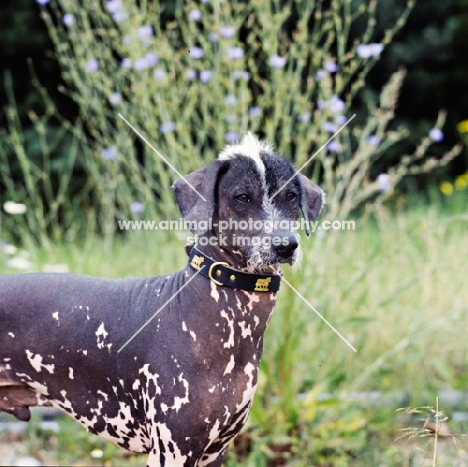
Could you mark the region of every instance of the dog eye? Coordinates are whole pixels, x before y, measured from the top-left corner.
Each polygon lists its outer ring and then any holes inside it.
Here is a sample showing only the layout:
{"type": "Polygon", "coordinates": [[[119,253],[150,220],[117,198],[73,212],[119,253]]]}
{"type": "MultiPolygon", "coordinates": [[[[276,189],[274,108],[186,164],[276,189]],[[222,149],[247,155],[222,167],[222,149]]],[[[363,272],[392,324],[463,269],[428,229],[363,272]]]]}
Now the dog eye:
{"type": "Polygon", "coordinates": [[[296,199],[297,197],[297,195],[296,194],[292,192],[288,192],[285,197],[286,201],[292,201],[296,199]]]}
{"type": "Polygon", "coordinates": [[[250,202],[251,198],[247,195],[245,194],[241,194],[235,197],[235,198],[241,202],[243,203],[247,203],[250,202]]]}

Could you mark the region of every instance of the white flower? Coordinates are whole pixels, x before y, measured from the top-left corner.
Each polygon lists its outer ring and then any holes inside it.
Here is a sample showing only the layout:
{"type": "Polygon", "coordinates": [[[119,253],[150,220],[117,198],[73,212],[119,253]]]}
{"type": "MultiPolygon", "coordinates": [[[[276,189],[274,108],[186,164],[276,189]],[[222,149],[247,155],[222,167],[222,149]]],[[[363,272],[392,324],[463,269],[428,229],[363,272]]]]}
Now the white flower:
{"type": "Polygon", "coordinates": [[[13,202],[14,201],[8,201],[3,204],[3,208],[6,213],[15,215],[18,214],[22,214],[26,213],[27,209],[27,207],[25,204],[13,202]]]}
{"type": "Polygon", "coordinates": [[[286,62],[286,58],[280,57],[279,55],[275,54],[270,57],[270,59],[269,64],[274,68],[278,68],[276,69],[282,68],[285,66],[286,62]]]}
{"type": "Polygon", "coordinates": [[[90,73],[96,72],[99,68],[99,64],[98,60],[94,58],[94,59],[89,60],[86,65],[86,71],[90,73]]]}
{"type": "Polygon", "coordinates": [[[4,253],[8,255],[12,255],[16,254],[17,250],[17,248],[13,245],[6,243],[2,245],[1,248],[4,253]]]}
{"type": "Polygon", "coordinates": [[[190,48],[189,53],[190,57],[194,59],[199,59],[203,57],[204,56],[204,52],[202,48],[197,46],[194,46],[190,48]]]}
{"type": "Polygon", "coordinates": [[[122,100],[122,96],[120,92],[114,92],[110,95],[109,100],[109,102],[113,105],[118,105],[122,100]]]}
{"type": "Polygon", "coordinates": [[[444,135],[442,131],[438,128],[432,128],[429,133],[429,137],[435,142],[440,142],[444,139],[444,135]]]}
{"type": "Polygon", "coordinates": [[[392,188],[392,184],[391,179],[389,175],[385,173],[382,173],[378,175],[377,180],[377,184],[378,182],[380,192],[383,193],[389,192],[392,188]]]}
{"type": "Polygon", "coordinates": [[[189,20],[194,21],[200,21],[202,18],[202,14],[200,10],[198,9],[192,9],[189,13],[189,20]]]}
{"type": "Polygon", "coordinates": [[[33,265],[32,264],[29,260],[23,257],[19,256],[17,256],[6,261],[6,266],[10,268],[22,270],[27,270],[31,269],[33,265]]]}
{"type": "Polygon", "coordinates": [[[212,33],[209,34],[209,38],[210,42],[214,43],[218,42],[219,39],[217,34],[212,32],[212,33]]]}
{"type": "Polygon", "coordinates": [[[62,20],[63,24],[69,27],[73,25],[76,21],[75,15],[68,13],[62,17],[62,20]]]}
{"type": "Polygon", "coordinates": [[[67,264],[63,263],[60,263],[56,264],[45,264],[43,267],[43,272],[52,273],[67,273],[69,272],[69,268],[67,264]]]}
{"type": "Polygon", "coordinates": [[[96,448],[92,450],[90,454],[91,454],[91,457],[98,459],[102,458],[103,456],[103,451],[100,449],[96,448]]]}
{"type": "Polygon", "coordinates": [[[50,0],[36,0],[36,4],[37,3],[41,5],[45,5],[48,4],[50,0]]]}

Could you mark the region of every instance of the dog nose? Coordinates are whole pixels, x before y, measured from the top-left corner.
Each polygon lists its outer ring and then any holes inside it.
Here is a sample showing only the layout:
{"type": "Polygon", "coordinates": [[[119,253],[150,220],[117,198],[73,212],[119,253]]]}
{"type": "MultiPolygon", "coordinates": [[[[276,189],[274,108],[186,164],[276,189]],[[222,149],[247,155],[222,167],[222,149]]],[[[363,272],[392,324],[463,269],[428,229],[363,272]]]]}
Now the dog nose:
{"type": "Polygon", "coordinates": [[[280,257],[285,258],[290,258],[298,246],[298,242],[295,236],[291,235],[275,235],[273,238],[273,249],[280,257]]]}

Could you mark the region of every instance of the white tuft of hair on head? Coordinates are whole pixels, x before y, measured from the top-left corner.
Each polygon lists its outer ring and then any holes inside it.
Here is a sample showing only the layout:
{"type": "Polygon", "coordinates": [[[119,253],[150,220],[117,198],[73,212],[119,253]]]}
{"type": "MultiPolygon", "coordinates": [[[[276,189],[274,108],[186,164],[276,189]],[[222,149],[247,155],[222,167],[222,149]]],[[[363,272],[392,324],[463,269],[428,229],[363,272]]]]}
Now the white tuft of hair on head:
{"type": "Polygon", "coordinates": [[[265,176],[265,166],[261,158],[261,153],[273,153],[273,148],[271,144],[267,142],[260,141],[257,136],[248,131],[239,143],[228,145],[223,149],[219,155],[219,160],[232,160],[239,156],[244,156],[252,159],[255,163],[263,179],[265,176]]]}

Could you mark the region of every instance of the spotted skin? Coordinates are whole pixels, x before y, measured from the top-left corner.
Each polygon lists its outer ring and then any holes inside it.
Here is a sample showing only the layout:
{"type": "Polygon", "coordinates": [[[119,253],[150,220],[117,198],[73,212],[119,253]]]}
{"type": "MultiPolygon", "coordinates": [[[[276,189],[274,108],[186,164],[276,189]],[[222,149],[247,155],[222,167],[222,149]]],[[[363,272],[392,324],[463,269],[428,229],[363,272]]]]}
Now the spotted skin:
{"type": "MultiPolygon", "coordinates": [[[[39,405],[56,407],[63,410],[93,433],[132,452],[149,453],[148,465],[154,467],[219,467],[229,444],[246,422],[255,391],[264,333],[275,304],[276,292],[250,292],[217,285],[188,266],[175,274],[142,279],[113,280],[69,274],[39,273],[0,277],[0,410],[8,412],[23,420],[29,420],[29,407],[39,405]],[[176,292],[180,292],[122,351],[118,351],[136,331],[142,327],[176,292]]],[[[238,170],[250,174],[256,212],[263,216],[271,212],[293,219],[299,215],[299,204],[289,210],[279,203],[268,211],[262,208],[274,164],[265,162],[262,171],[258,170],[262,157],[229,157],[188,176],[199,190],[204,191],[210,205],[200,208],[182,181],[175,184],[176,199],[184,217],[202,216],[211,209],[214,218],[236,214],[231,200],[224,201],[238,170]]],[[[247,251],[215,246],[206,246],[202,253],[242,269],[249,269],[247,251]]],[[[272,267],[283,260],[274,251],[268,253],[272,267]]],[[[202,235],[212,237],[218,234],[213,230],[202,235]]],[[[276,174],[284,179],[286,174],[276,174]]]]}

